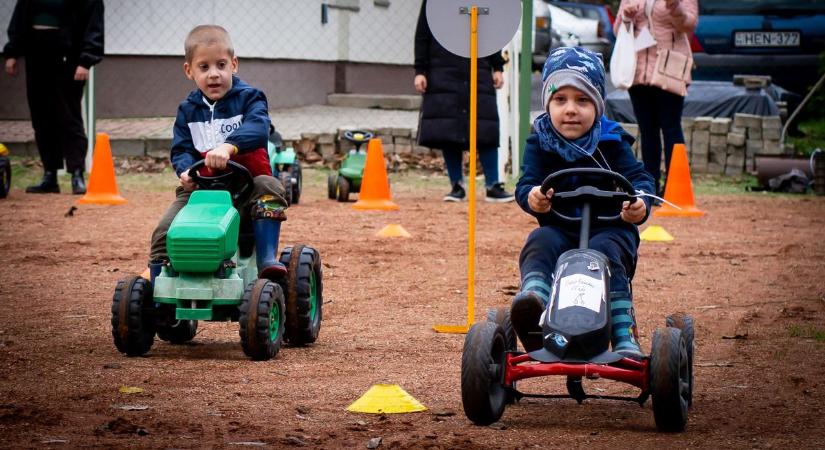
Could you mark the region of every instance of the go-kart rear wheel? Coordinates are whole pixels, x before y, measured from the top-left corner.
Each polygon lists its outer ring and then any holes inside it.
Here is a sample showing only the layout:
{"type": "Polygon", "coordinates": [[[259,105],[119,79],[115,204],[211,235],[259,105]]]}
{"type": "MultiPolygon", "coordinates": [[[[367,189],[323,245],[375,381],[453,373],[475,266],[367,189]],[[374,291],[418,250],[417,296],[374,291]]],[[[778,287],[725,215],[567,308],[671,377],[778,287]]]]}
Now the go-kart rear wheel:
{"type": "Polygon", "coordinates": [[[0,157],[0,198],[6,198],[10,190],[11,184],[11,178],[12,174],[11,169],[11,164],[9,159],[5,157],[0,157]]]}
{"type": "Polygon", "coordinates": [[[682,333],[678,328],[668,327],[657,329],[653,337],[652,349],[650,357],[650,388],[655,422],[658,430],[666,432],[680,432],[684,430],[688,418],[689,378],[688,363],[686,342],[682,333]]]}
{"type": "Polygon", "coordinates": [[[685,340],[687,349],[688,366],[689,374],[689,381],[688,406],[692,407],[692,394],[694,387],[694,373],[693,369],[694,359],[694,322],[693,317],[682,312],[669,315],[666,319],[666,326],[680,329],[685,340]]]}
{"type": "Polygon", "coordinates": [[[289,205],[293,204],[292,189],[292,183],[290,174],[286,171],[278,172],[277,178],[281,183],[284,189],[284,196],[286,200],[289,205]]]}
{"type": "Polygon", "coordinates": [[[286,317],[285,337],[286,341],[293,345],[303,345],[312,343],[316,341],[319,333],[322,319],[323,289],[322,271],[320,254],[313,248],[302,245],[284,248],[279,259],[287,268],[287,275],[283,289],[285,293],[286,317]]]}
{"type": "Polygon", "coordinates": [[[499,420],[503,413],[507,402],[508,392],[502,383],[504,371],[504,361],[507,344],[503,329],[497,324],[492,322],[479,322],[472,326],[465,339],[462,356],[461,375],[461,391],[463,408],[466,416],[476,425],[489,425],[499,420]]]}
{"type": "Polygon", "coordinates": [[[246,287],[240,307],[239,331],[242,347],[245,354],[254,360],[267,360],[276,356],[282,346],[284,326],[284,300],[282,291],[279,285],[266,279],[256,279],[246,287]]]}
{"type": "Polygon", "coordinates": [[[114,293],[111,311],[112,315],[111,319],[112,333],[116,348],[121,352],[129,356],[139,356],[148,352],[153,343],[156,332],[152,315],[152,289],[149,281],[139,276],[132,276],[118,282],[114,293]]]}
{"type": "Polygon", "coordinates": [[[337,183],[338,177],[337,173],[333,173],[328,176],[328,198],[331,200],[335,200],[337,195],[337,183]]]}
{"type": "Polygon", "coordinates": [[[504,333],[508,351],[515,351],[517,348],[517,337],[514,330],[510,316],[510,307],[498,307],[496,308],[489,308],[487,312],[487,321],[496,323],[501,326],[504,333]]]}
{"type": "Polygon", "coordinates": [[[292,180],[292,200],[291,204],[298,204],[300,199],[302,187],[302,170],[297,160],[290,166],[289,174],[290,173],[292,180]]]}
{"type": "Polygon", "coordinates": [[[342,176],[338,176],[336,184],[337,184],[336,197],[338,202],[349,202],[350,184],[348,179],[342,176]]]}
{"type": "Polygon", "coordinates": [[[157,326],[157,335],[161,340],[169,342],[172,344],[182,344],[191,341],[195,336],[197,332],[198,322],[194,320],[173,320],[166,325],[157,326]]]}

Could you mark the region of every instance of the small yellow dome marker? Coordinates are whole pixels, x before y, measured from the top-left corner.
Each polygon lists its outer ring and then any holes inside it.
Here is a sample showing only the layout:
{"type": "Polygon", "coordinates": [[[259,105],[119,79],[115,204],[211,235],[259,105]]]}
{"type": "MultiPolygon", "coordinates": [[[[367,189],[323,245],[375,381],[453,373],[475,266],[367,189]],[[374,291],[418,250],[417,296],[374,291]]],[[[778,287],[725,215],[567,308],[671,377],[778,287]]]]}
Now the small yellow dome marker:
{"type": "Polygon", "coordinates": [[[347,408],[347,411],[354,412],[376,414],[389,414],[419,412],[427,410],[426,407],[399,386],[394,384],[377,384],[372,386],[369,390],[347,408]]]}
{"type": "Polygon", "coordinates": [[[412,236],[399,224],[389,224],[376,233],[376,236],[381,237],[404,237],[408,238],[412,236]]]}
{"type": "Polygon", "coordinates": [[[640,235],[641,241],[654,241],[661,242],[672,241],[674,240],[673,236],[668,233],[663,227],[659,226],[651,225],[644,230],[640,235]]]}

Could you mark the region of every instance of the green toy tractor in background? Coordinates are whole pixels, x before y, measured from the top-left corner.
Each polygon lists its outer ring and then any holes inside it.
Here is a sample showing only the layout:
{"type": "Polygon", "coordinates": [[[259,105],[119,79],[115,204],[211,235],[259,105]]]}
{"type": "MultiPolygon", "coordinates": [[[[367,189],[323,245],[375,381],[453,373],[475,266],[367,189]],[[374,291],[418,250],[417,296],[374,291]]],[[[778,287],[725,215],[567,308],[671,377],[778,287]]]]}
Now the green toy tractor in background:
{"type": "Polygon", "coordinates": [[[284,147],[283,141],[281,135],[275,130],[273,126],[270,126],[270,133],[268,141],[268,152],[273,176],[281,181],[286,191],[286,198],[290,205],[299,203],[302,186],[302,171],[296,153],[292,147],[284,147]]]}
{"type": "Polygon", "coordinates": [[[11,188],[11,179],[12,173],[10,160],[8,156],[8,150],[5,145],[0,143],[0,198],[6,198],[11,188]]]}
{"type": "MultiPolygon", "coordinates": [[[[199,189],[193,192],[187,204],[174,219],[167,234],[168,263],[160,264],[148,280],[140,276],[131,276],[118,282],[113,298],[111,313],[112,334],[116,348],[129,356],[140,356],[150,351],[156,335],[162,340],[175,344],[186,343],[194,338],[200,321],[238,321],[241,344],[245,354],[254,360],[267,360],[277,355],[284,340],[298,346],[312,343],[318,338],[322,316],[322,273],[320,253],[308,246],[299,245],[283,248],[279,260],[286,268],[285,273],[273,280],[258,277],[259,271],[256,244],[250,233],[243,233],[240,214],[234,205],[242,203],[252,191],[252,177],[246,168],[230,160],[227,173],[213,177],[198,176],[197,169],[204,164],[201,160],[191,167],[189,172],[199,189]]],[[[277,239],[273,251],[277,250],[277,239]]]]}
{"type": "Polygon", "coordinates": [[[371,132],[356,130],[349,130],[344,133],[344,137],[355,144],[355,149],[350,150],[342,161],[340,167],[337,172],[330,174],[328,178],[328,198],[336,200],[340,202],[348,202],[350,193],[356,193],[360,192],[361,185],[366,159],[366,150],[361,150],[361,146],[369,141],[373,136],[371,132]]]}

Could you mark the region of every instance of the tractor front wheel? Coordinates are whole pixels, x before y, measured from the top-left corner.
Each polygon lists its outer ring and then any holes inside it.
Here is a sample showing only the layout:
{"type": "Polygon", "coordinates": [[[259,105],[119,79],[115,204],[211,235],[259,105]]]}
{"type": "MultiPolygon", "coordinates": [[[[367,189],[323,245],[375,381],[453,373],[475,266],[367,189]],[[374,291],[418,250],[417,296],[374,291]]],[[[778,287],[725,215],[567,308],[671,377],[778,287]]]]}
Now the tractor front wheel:
{"type": "Polygon", "coordinates": [[[132,276],[118,282],[114,293],[111,310],[111,322],[113,339],[117,349],[128,356],[140,356],[148,352],[153,343],[156,332],[152,315],[152,289],[149,281],[139,276],[132,276]]]}
{"type": "Polygon", "coordinates": [[[302,170],[297,160],[296,160],[290,168],[289,173],[291,174],[292,188],[292,200],[291,204],[298,204],[300,199],[302,187],[302,170]]]}
{"type": "Polygon", "coordinates": [[[342,202],[349,202],[350,187],[350,183],[348,179],[342,176],[338,176],[336,184],[337,184],[337,188],[336,195],[337,201],[342,202]]]}
{"type": "Polygon", "coordinates": [[[333,173],[328,176],[328,198],[331,200],[335,200],[337,195],[337,183],[338,177],[337,173],[333,173]]]}
{"type": "MultiPolygon", "coordinates": [[[[157,335],[161,340],[175,344],[182,344],[191,341],[196,335],[198,326],[198,322],[194,320],[172,320],[167,324],[158,326],[157,331],[157,335]]],[[[171,313],[174,314],[174,309],[171,313]]]]}
{"type": "Polygon", "coordinates": [[[239,324],[239,331],[242,347],[245,354],[254,360],[267,360],[276,356],[280,349],[283,341],[284,323],[284,300],[282,291],[279,285],[266,279],[256,279],[246,287],[240,307],[239,324]]]}

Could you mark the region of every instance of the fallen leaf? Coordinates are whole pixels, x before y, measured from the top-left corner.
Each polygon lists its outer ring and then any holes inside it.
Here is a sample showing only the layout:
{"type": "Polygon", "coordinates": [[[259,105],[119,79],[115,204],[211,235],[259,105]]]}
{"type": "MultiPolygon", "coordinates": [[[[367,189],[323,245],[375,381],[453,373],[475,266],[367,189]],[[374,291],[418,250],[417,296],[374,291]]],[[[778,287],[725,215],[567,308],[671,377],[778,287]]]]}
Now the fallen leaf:
{"type": "Polygon", "coordinates": [[[130,394],[143,393],[145,389],[138,387],[134,387],[122,386],[119,388],[119,392],[125,394],[130,394]]]}

